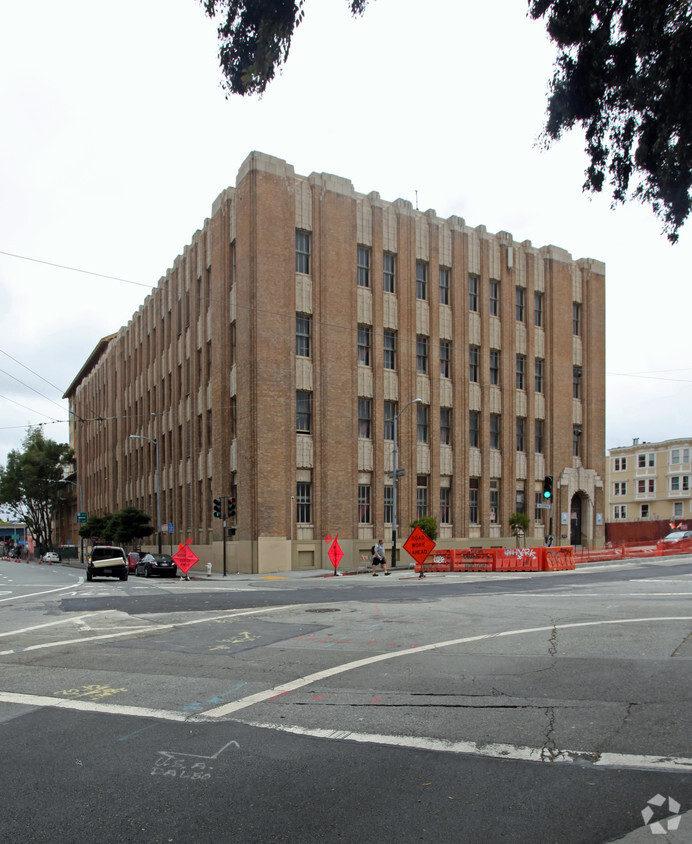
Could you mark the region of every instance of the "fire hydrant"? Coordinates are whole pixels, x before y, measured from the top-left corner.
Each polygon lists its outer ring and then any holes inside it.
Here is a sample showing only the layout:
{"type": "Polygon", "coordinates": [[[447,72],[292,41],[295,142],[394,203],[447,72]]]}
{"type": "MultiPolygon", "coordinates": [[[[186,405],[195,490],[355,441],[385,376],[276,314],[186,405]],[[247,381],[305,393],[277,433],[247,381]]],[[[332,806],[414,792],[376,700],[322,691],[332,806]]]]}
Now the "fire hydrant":
{"type": "Polygon", "coordinates": [[[212,565],[211,561],[206,564],[207,573],[207,577],[211,577],[212,565]]]}

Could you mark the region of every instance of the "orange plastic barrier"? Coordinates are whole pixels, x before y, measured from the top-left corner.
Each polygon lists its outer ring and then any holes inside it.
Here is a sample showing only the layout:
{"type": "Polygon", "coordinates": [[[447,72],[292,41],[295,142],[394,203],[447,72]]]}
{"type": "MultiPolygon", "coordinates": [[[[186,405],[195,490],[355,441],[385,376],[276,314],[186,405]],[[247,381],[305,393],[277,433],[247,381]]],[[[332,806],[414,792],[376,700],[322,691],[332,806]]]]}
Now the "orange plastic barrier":
{"type": "Polygon", "coordinates": [[[493,549],[495,553],[495,571],[537,571],[541,570],[541,556],[542,548],[507,548],[503,549],[493,549]]]}
{"type": "Polygon", "coordinates": [[[422,563],[416,563],[414,568],[416,572],[447,572],[451,571],[451,564],[454,551],[441,549],[439,550],[435,549],[422,563]]]}
{"type": "Polygon", "coordinates": [[[481,571],[490,572],[494,571],[495,561],[495,549],[477,548],[471,549],[455,549],[453,553],[452,570],[457,572],[470,571],[481,571]]]}
{"type": "Polygon", "coordinates": [[[570,546],[561,546],[559,547],[548,547],[540,549],[543,557],[541,570],[546,571],[567,570],[571,570],[575,569],[574,547],[570,546]]]}

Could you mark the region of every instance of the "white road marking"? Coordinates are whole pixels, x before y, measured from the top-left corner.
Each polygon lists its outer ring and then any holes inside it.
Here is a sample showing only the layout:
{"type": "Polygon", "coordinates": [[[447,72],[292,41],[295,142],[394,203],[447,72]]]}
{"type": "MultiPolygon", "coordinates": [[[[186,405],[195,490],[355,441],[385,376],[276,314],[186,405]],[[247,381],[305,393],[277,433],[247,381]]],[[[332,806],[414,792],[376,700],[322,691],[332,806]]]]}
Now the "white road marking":
{"type": "MultiPolygon", "coordinates": [[[[78,624],[84,620],[87,616],[82,614],[82,616],[69,618],[25,628],[9,631],[4,633],[0,633],[0,637],[1,637],[25,633],[44,628],[73,622],[78,624]]],[[[99,611],[96,611],[91,614],[95,615],[109,612],[106,610],[99,611]]]]}
{"type": "Polygon", "coordinates": [[[86,701],[53,697],[11,693],[7,692],[0,692],[0,702],[18,704],[36,707],[47,707],[64,709],[152,718],[175,721],[187,721],[189,716],[181,713],[152,708],[96,703],[86,701]]]}
{"type": "MultiPolygon", "coordinates": [[[[24,594],[16,595],[12,597],[8,598],[1,598],[0,602],[3,602],[13,600],[17,600],[47,594],[58,592],[74,588],[74,584],[70,584],[72,585],[57,588],[35,593],[24,594]]],[[[76,581],[77,583],[81,582],[81,579],[76,581]]]]}

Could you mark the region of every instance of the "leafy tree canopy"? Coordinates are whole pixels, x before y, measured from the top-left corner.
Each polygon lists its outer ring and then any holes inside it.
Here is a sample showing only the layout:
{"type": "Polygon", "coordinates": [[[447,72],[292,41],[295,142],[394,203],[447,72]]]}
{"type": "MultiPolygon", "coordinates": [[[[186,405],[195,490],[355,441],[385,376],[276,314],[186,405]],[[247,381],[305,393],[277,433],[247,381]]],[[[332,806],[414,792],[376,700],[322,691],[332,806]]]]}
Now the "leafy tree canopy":
{"type": "Polygon", "coordinates": [[[436,541],[438,534],[438,526],[437,521],[434,517],[428,516],[424,516],[411,522],[410,527],[412,528],[419,527],[431,540],[436,541]]]}
{"type": "MultiPolygon", "coordinates": [[[[546,19],[547,29],[559,50],[549,94],[548,115],[543,138],[547,146],[577,124],[584,129],[589,159],[584,189],[599,193],[609,183],[615,205],[632,198],[651,205],[671,242],[677,242],[679,229],[691,211],[692,163],[692,0],[527,0],[530,17],[546,19]]],[[[218,19],[219,55],[226,94],[261,94],[287,59],[294,31],[303,19],[305,0],[199,0],[209,18],[218,19]]],[[[368,0],[346,0],[354,16],[363,14],[368,0]]]]}
{"type": "Polygon", "coordinates": [[[81,537],[108,543],[114,542],[123,545],[129,545],[135,541],[151,535],[154,531],[154,527],[150,524],[151,517],[136,507],[127,507],[113,514],[107,513],[102,516],[90,516],[85,524],[80,528],[79,533],[81,537]]]}

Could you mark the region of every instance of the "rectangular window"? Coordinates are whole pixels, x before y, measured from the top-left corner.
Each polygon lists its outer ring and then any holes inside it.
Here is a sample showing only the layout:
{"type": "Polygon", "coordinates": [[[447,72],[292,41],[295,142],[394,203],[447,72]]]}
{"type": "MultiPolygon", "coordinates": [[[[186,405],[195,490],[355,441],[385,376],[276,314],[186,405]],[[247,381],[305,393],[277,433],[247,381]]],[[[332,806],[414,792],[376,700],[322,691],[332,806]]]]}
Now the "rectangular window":
{"type": "Polygon", "coordinates": [[[370,287],[370,249],[367,247],[358,245],[357,250],[357,285],[363,287],[370,287]]]}
{"type": "Polygon", "coordinates": [[[396,413],[396,403],[391,401],[384,401],[384,441],[394,441],[394,421],[396,413]]]}
{"type": "Polygon", "coordinates": [[[490,523],[495,524],[499,523],[499,481],[495,479],[490,480],[490,493],[489,504],[490,508],[489,515],[490,523]]]}
{"type": "Polygon", "coordinates": [[[646,468],[646,454],[641,454],[637,455],[637,462],[638,468],[646,468]]]}
{"type": "Polygon", "coordinates": [[[299,391],[296,394],[296,432],[310,434],[311,432],[311,393],[307,392],[299,391]]]}
{"type": "Polygon", "coordinates": [[[416,342],[416,358],[417,372],[421,374],[426,374],[428,369],[427,365],[428,361],[428,341],[427,337],[418,335],[416,342]]]}
{"type": "Polygon", "coordinates": [[[617,458],[617,456],[614,460],[614,471],[626,471],[627,465],[627,457],[617,458]]]}
{"type": "Polygon", "coordinates": [[[516,286],[516,320],[519,322],[525,322],[525,288],[516,286]]]}
{"type": "Polygon", "coordinates": [[[359,325],[357,337],[358,347],[357,351],[358,359],[358,365],[370,366],[371,336],[371,331],[369,326],[359,325]]]}
{"type": "Polygon", "coordinates": [[[480,348],[476,346],[469,346],[469,381],[471,382],[478,383],[480,379],[480,348]]]}
{"type": "Polygon", "coordinates": [[[299,524],[312,524],[311,513],[311,482],[298,482],[296,486],[296,522],[299,524]]]}
{"type": "Polygon", "coordinates": [[[578,303],[573,303],[573,335],[578,336],[581,334],[581,305],[578,303]]]}
{"type": "Polygon", "coordinates": [[[670,465],[676,465],[680,463],[680,450],[678,449],[671,450],[670,465]]]}
{"type": "Polygon", "coordinates": [[[428,515],[428,477],[420,474],[417,478],[417,518],[422,518],[428,515]]]}
{"type": "Polygon", "coordinates": [[[451,524],[451,507],[450,503],[451,499],[451,489],[448,487],[440,487],[440,524],[451,524]]]}
{"type": "Polygon", "coordinates": [[[674,502],[673,506],[674,518],[681,518],[683,515],[683,502],[674,502]]]}
{"type": "Polygon", "coordinates": [[[427,300],[427,264],[423,262],[417,261],[416,264],[416,298],[422,300],[427,300]]]}
{"type": "Polygon", "coordinates": [[[670,479],[670,489],[672,492],[676,492],[680,490],[680,476],[672,476],[670,479]]]}
{"type": "Polygon", "coordinates": [[[614,482],[614,496],[625,496],[627,493],[627,482],[614,482]]]}
{"type": "Polygon", "coordinates": [[[649,493],[654,493],[655,491],[655,480],[651,478],[648,482],[648,489],[649,493]]]}
{"type": "Polygon", "coordinates": [[[501,418],[499,414],[491,413],[489,419],[490,448],[495,449],[500,449],[500,422],[501,418]]]}
{"type": "Polygon", "coordinates": [[[469,275],[468,280],[469,304],[469,311],[474,312],[478,312],[479,308],[479,278],[474,275],[469,275]]]}
{"type": "Polygon", "coordinates": [[[384,369],[391,370],[396,370],[396,334],[394,331],[384,330],[384,369]]]}
{"type": "Polygon", "coordinates": [[[390,525],[393,523],[393,486],[384,486],[384,493],[383,501],[384,505],[384,523],[390,525]]]}
{"type": "Polygon", "coordinates": [[[475,525],[479,524],[479,478],[469,478],[469,520],[470,524],[475,525]]]}
{"type": "Polygon", "coordinates": [[[640,479],[637,483],[637,493],[642,494],[646,493],[646,482],[644,479],[640,479]]]}
{"type": "Polygon", "coordinates": [[[534,501],[535,505],[534,514],[534,522],[541,522],[543,519],[543,509],[538,505],[543,503],[544,500],[541,492],[536,492],[534,495],[534,501]]]}
{"type": "Polygon", "coordinates": [[[581,367],[573,367],[573,398],[578,399],[581,397],[581,391],[580,386],[582,375],[582,371],[581,367]]]}
{"type": "Polygon", "coordinates": [[[525,513],[526,510],[525,495],[524,489],[516,489],[515,506],[515,512],[520,513],[525,513]]]}
{"type": "Polygon", "coordinates": [[[489,354],[490,374],[490,385],[499,385],[500,381],[500,350],[490,350],[489,354]]]}
{"type": "Polygon", "coordinates": [[[526,419],[523,417],[517,417],[516,422],[516,450],[519,452],[525,452],[525,437],[526,419]]]}
{"type": "Polygon", "coordinates": [[[516,389],[525,390],[526,357],[524,355],[516,355],[516,389]]]}
{"type": "Polygon", "coordinates": [[[383,288],[384,292],[395,293],[395,268],[396,266],[394,254],[385,252],[383,255],[383,288]]]}
{"type": "Polygon", "coordinates": [[[364,439],[371,439],[371,411],[372,403],[370,399],[366,398],[358,398],[358,437],[364,439]]]}
{"type": "Polygon", "coordinates": [[[445,378],[450,378],[451,366],[451,346],[449,341],[444,341],[440,341],[440,377],[445,378]]]}
{"type": "Polygon", "coordinates": [[[649,506],[649,504],[642,504],[640,507],[640,518],[649,518],[650,511],[649,506]]]}
{"type": "Polygon", "coordinates": [[[300,230],[296,230],[296,273],[310,274],[310,244],[311,237],[309,232],[300,230]]]}
{"type": "Polygon", "coordinates": [[[469,446],[476,448],[480,447],[480,413],[477,411],[469,411],[469,446]]]}
{"type": "Polygon", "coordinates": [[[541,419],[536,419],[534,423],[535,439],[534,447],[536,453],[542,454],[544,450],[544,421],[541,419]]]}
{"type": "Polygon", "coordinates": [[[627,515],[627,505],[614,505],[614,519],[617,520],[626,519],[627,515]]]}
{"type": "Polygon", "coordinates": [[[310,357],[311,345],[311,317],[304,315],[297,315],[296,320],[296,355],[300,357],[310,357]]]}
{"type": "Polygon", "coordinates": [[[417,441],[420,443],[428,443],[429,408],[427,405],[419,404],[417,406],[417,441]]]}
{"type": "Polygon", "coordinates": [[[544,393],[544,360],[539,358],[535,359],[535,373],[534,388],[536,393],[544,393]]]}
{"type": "Polygon", "coordinates": [[[371,515],[371,488],[369,484],[358,484],[358,520],[359,524],[372,524],[371,515]]]}
{"type": "Polygon", "coordinates": [[[491,316],[499,316],[499,282],[495,281],[490,281],[489,286],[489,311],[491,316]]]}
{"type": "Polygon", "coordinates": [[[439,267],[439,298],[440,304],[449,305],[450,301],[450,269],[445,267],[439,267]]]}
{"type": "Polygon", "coordinates": [[[534,292],[534,324],[538,327],[543,327],[543,292],[534,292]]]}
{"type": "Polygon", "coordinates": [[[447,445],[451,444],[451,408],[440,408],[440,444],[447,445]]]}

